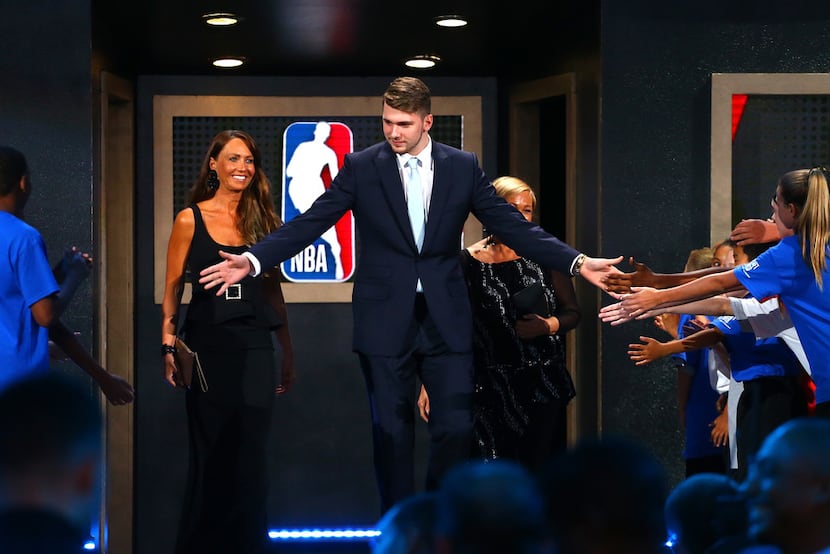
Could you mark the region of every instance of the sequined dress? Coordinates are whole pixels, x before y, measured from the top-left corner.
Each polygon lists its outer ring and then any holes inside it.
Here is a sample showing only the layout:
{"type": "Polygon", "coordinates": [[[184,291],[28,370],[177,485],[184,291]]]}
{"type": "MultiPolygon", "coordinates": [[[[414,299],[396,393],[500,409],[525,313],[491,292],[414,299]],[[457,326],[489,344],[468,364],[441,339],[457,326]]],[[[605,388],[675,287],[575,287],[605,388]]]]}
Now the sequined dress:
{"type": "Polygon", "coordinates": [[[536,405],[557,399],[564,405],[575,396],[574,385],[565,364],[564,338],[558,335],[537,337],[529,340],[520,340],[515,332],[516,311],[510,296],[539,279],[545,284],[545,295],[551,315],[557,312],[556,298],[549,274],[537,264],[524,258],[498,263],[482,263],[465,250],[461,254],[473,310],[473,350],[475,367],[474,428],[479,454],[486,459],[504,457],[515,451],[528,427],[530,416],[536,405]]]}

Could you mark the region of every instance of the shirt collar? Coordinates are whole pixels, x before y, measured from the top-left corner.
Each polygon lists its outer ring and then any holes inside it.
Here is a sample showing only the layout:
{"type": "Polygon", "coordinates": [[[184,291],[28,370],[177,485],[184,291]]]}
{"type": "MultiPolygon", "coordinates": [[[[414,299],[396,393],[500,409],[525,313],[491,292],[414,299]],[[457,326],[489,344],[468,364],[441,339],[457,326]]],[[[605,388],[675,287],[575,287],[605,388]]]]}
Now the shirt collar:
{"type": "Polygon", "coordinates": [[[420,167],[430,167],[429,163],[432,158],[432,144],[431,137],[428,137],[429,139],[427,144],[421,152],[417,156],[413,156],[410,154],[398,154],[397,157],[401,168],[405,168],[410,158],[414,157],[420,159],[420,167]]]}

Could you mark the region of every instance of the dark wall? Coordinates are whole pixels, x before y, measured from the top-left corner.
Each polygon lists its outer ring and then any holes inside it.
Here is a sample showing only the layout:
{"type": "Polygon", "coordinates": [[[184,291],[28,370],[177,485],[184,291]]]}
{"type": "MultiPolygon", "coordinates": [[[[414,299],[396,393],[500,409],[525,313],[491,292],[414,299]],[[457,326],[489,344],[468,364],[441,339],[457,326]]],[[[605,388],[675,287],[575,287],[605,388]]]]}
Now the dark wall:
{"type": "MultiPolygon", "coordinates": [[[[791,72],[830,72],[828,9],[827,3],[719,2],[714,1],[661,3],[645,0],[626,2],[603,1],[601,45],[602,58],[601,141],[602,194],[601,209],[603,216],[602,254],[633,256],[659,271],[681,271],[689,250],[709,244],[710,94],[712,73],[791,72]]],[[[682,468],[680,457],[682,442],[677,423],[673,374],[664,363],[637,368],[626,357],[627,345],[641,334],[667,339],[649,322],[604,328],[602,346],[602,415],[604,432],[617,432],[637,436],[649,444],[679,479],[682,468]]]]}
{"type": "MultiPolygon", "coordinates": [[[[33,188],[25,213],[26,220],[40,231],[46,243],[48,256],[53,265],[59,260],[65,247],[76,245],[83,250],[94,254],[93,229],[92,112],[90,70],[91,49],[90,42],[89,0],[69,0],[56,3],[43,0],[14,4],[14,10],[8,9],[0,20],[0,72],[4,76],[0,90],[0,143],[14,147],[23,152],[29,163],[33,188]]],[[[92,346],[92,325],[93,303],[89,285],[82,285],[62,319],[69,327],[82,333],[82,340],[88,348],[92,346]]],[[[81,371],[67,363],[67,371],[81,371]]],[[[96,281],[94,272],[90,283],[96,281]]]]}
{"type": "MultiPolygon", "coordinates": [[[[351,304],[288,304],[289,324],[295,351],[298,380],[292,391],[278,399],[274,415],[270,445],[272,456],[272,480],[269,518],[272,527],[325,527],[355,525],[370,526],[380,517],[372,467],[369,407],[356,355],[351,352],[352,326],[351,304]]],[[[170,551],[182,501],[187,462],[184,396],[163,383],[157,351],[159,336],[160,308],[153,300],[153,95],[166,94],[279,96],[377,96],[380,116],[380,96],[391,78],[266,78],[156,77],[139,77],[137,89],[137,225],[136,388],[141,401],[136,406],[135,526],[136,554],[170,551]]],[[[495,81],[484,79],[426,79],[434,95],[482,95],[483,105],[484,137],[483,160],[485,171],[494,175],[496,160],[495,81]]],[[[423,431],[418,439],[420,482],[423,476],[426,451],[423,431]]]]}

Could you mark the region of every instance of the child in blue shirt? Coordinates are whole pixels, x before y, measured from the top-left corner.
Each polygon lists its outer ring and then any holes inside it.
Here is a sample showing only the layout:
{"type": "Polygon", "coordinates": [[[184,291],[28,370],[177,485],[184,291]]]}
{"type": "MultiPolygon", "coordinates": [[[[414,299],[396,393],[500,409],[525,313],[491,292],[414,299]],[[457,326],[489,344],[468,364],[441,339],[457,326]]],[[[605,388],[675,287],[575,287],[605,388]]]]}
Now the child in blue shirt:
{"type": "Polygon", "coordinates": [[[828,282],[827,247],[830,240],[830,194],[827,176],[823,168],[792,170],[781,177],[772,200],[773,218],[783,238],[779,243],[751,262],[737,267],[732,271],[705,276],[683,285],[666,289],[636,289],[622,300],[623,309],[635,317],[653,308],[687,302],[734,290],[746,290],[760,300],[776,294],[790,317],[797,331],[811,367],[816,399],[815,415],[830,417],[830,289],[826,286],[828,282]],[[785,236],[788,230],[795,230],[794,236],[785,236]]]}
{"type": "Polygon", "coordinates": [[[22,153],[10,147],[0,145],[0,389],[25,375],[49,370],[49,339],[53,340],[68,356],[96,381],[109,402],[118,405],[133,401],[133,388],[126,380],[108,372],[98,364],[58,318],[63,305],[58,295],[60,290],[47,259],[43,239],[37,231],[23,221],[23,212],[31,190],[28,165],[22,153]]]}

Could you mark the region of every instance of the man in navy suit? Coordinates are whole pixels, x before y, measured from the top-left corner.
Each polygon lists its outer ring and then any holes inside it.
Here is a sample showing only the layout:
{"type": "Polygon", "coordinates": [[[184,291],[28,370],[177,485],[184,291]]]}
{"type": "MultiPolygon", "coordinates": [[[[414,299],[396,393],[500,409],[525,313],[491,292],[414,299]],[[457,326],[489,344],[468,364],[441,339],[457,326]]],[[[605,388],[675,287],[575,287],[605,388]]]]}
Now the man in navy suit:
{"type": "Polygon", "coordinates": [[[474,155],[431,140],[428,133],[433,123],[430,91],[420,79],[404,77],[393,80],[383,96],[382,124],[386,141],[347,156],[331,187],[307,211],[262,240],[241,256],[219,252],[225,261],[202,270],[200,282],[222,294],[228,286],[290,258],[321,235],[346,212],[352,209],[360,238],[360,257],[354,282],[353,301],[354,327],[353,350],[358,354],[367,385],[373,422],[374,460],[383,511],[415,491],[413,459],[416,377],[422,381],[430,397],[430,451],[426,487],[433,490],[447,469],[472,455],[472,316],[459,258],[462,227],[470,212],[510,247],[545,267],[582,276],[599,287],[603,274],[618,271],[613,265],[622,259],[589,258],[534,225],[496,194],[474,155]],[[419,216],[409,217],[407,187],[414,182],[420,186],[419,216]],[[425,226],[418,237],[411,224],[425,217],[425,226]]]}

